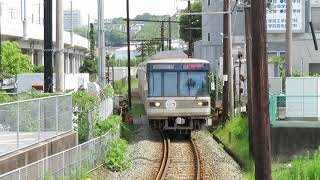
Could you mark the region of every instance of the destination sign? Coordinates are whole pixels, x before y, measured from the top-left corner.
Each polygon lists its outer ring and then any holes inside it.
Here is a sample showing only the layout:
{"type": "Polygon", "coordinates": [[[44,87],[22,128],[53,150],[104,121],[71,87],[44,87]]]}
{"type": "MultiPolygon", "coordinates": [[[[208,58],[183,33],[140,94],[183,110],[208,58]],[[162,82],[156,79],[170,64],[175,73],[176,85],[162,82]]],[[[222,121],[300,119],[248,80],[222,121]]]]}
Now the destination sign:
{"type": "Polygon", "coordinates": [[[148,64],[148,71],[166,70],[171,71],[200,71],[209,70],[209,64],[195,63],[176,63],[174,64],[148,64]]]}

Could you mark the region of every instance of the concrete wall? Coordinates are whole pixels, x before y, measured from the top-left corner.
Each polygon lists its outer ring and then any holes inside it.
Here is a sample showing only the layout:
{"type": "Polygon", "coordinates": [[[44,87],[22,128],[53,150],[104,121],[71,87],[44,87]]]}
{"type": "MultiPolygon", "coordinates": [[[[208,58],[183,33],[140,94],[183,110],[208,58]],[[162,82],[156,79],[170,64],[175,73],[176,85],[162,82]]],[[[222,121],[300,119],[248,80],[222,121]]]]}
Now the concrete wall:
{"type": "Polygon", "coordinates": [[[20,149],[20,150],[8,155],[0,157],[0,174],[2,174],[13,170],[24,166],[37,161],[41,159],[52,155],[65,150],[73,147],[77,145],[78,143],[77,133],[75,132],[72,132],[53,138],[28,148],[20,149]]]}
{"type": "MultiPolygon", "coordinates": [[[[114,80],[120,80],[126,78],[127,78],[128,74],[127,71],[128,73],[127,67],[114,67],[114,80]]],[[[136,76],[137,72],[137,69],[139,68],[135,67],[131,67],[131,76],[134,76],[132,77],[136,76]]],[[[111,80],[112,78],[112,70],[111,66],[109,70],[110,74],[109,76],[111,80]]]]}
{"type": "MultiPolygon", "coordinates": [[[[31,90],[32,88],[32,84],[44,84],[44,78],[43,73],[34,73],[32,74],[18,74],[17,77],[17,91],[22,91],[31,90]]],[[[83,73],[79,74],[65,74],[65,89],[68,90],[76,89],[77,90],[80,86],[81,85],[85,87],[83,88],[86,88],[89,81],[89,74],[87,73],[83,73]]],[[[56,77],[55,79],[55,74],[53,74],[53,82],[54,88],[56,83],[55,84],[56,77]]]]}
{"type": "Polygon", "coordinates": [[[293,158],[295,155],[299,155],[306,154],[308,150],[309,151],[311,152],[319,148],[320,144],[320,129],[318,128],[298,128],[272,127],[272,134],[271,132],[272,144],[271,148],[272,150],[272,159],[275,161],[286,161],[293,158]]]}

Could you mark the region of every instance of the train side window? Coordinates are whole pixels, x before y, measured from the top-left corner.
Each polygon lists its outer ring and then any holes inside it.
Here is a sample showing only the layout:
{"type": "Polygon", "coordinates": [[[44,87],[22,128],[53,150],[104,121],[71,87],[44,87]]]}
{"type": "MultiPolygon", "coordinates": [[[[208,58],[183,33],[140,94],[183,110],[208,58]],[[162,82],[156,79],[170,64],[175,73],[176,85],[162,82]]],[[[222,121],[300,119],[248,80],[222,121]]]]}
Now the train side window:
{"type": "Polygon", "coordinates": [[[148,77],[149,79],[149,84],[148,82],[149,88],[148,87],[149,92],[149,96],[154,97],[161,96],[161,85],[162,79],[161,72],[150,72],[148,77]]]}

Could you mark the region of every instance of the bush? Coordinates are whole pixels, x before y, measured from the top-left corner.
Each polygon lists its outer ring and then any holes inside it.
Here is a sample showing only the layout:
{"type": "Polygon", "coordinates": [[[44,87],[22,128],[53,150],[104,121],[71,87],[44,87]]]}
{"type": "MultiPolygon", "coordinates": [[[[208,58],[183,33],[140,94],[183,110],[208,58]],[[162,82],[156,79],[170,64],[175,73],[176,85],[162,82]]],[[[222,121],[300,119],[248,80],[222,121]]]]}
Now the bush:
{"type": "Polygon", "coordinates": [[[145,114],[145,111],[144,106],[145,105],[141,104],[134,103],[132,106],[132,108],[129,112],[130,115],[135,116],[140,116],[145,114]]]}
{"type": "Polygon", "coordinates": [[[319,169],[320,161],[320,149],[317,151],[312,155],[308,154],[304,156],[300,156],[295,158],[290,162],[286,164],[283,164],[274,168],[273,169],[273,179],[284,180],[292,180],[290,179],[299,180],[313,180],[320,179],[320,167],[319,169]]]}
{"type": "Polygon", "coordinates": [[[82,91],[77,91],[79,92],[74,93],[72,97],[73,106],[76,108],[78,108],[78,110],[77,115],[78,113],[78,118],[76,122],[78,125],[78,132],[79,142],[82,143],[87,141],[89,136],[89,123],[88,116],[89,112],[98,106],[98,98],[86,92],[82,91]]]}
{"type": "Polygon", "coordinates": [[[115,115],[110,117],[106,120],[102,121],[100,120],[96,122],[96,124],[94,132],[95,137],[101,136],[102,135],[106,133],[107,133],[110,129],[112,133],[115,134],[118,132],[119,132],[119,128],[116,126],[121,125],[122,121],[122,118],[119,116],[115,115]]]}
{"type": "Polygon", "coordinates": [[[128,147],[128,143],[127,141],[120,138],[116,140],[115,140],[110,144],[111,146],[111,148],[109,152],[106,156],[105,165],[106,163],[107,168],[111,169],[109,170],[120,171],[127,169],[129,166],[129,160],[127,156],[128,147]]]}
{"type": "Polygon", "coordinates": [[[103,89],[102,90],[102,91],[104,95],[109,97],[112,98],[114,97],[115,93],[113,88],[111,87],[113,86],[108,85],[103,89]]]}
{"type": "Polygon", "coordinates": [[[32,73],[44,73],[44,66],[34,66],[32,71],[34,72],[32,73]]]}

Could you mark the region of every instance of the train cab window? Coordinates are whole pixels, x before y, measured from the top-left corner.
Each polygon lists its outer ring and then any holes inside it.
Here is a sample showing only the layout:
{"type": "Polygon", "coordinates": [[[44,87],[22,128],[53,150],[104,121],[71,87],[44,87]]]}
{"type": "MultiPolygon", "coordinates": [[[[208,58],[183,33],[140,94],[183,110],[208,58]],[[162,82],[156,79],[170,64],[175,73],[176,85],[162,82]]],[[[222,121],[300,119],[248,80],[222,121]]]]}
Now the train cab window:
{"type": "Polygon", "coordinates": [[[177,96],[177,72],[164,72],[164,96],[177,96]]]}
{"type": "Polygon", "coordinates": [[[156,97],[161,96],[161,88],[162,90],[161,86],[162,80],[161,72],[150,72],[149,75],[149,96],[153,96],[156,97]]]}
{"type": "Polygon", "coordinates": [[[208,95],[208,91],[207,74],[206,72],[181,72],[180,75],[179,90],[180,88],[180,96],[201,96],[208,95]]]}

